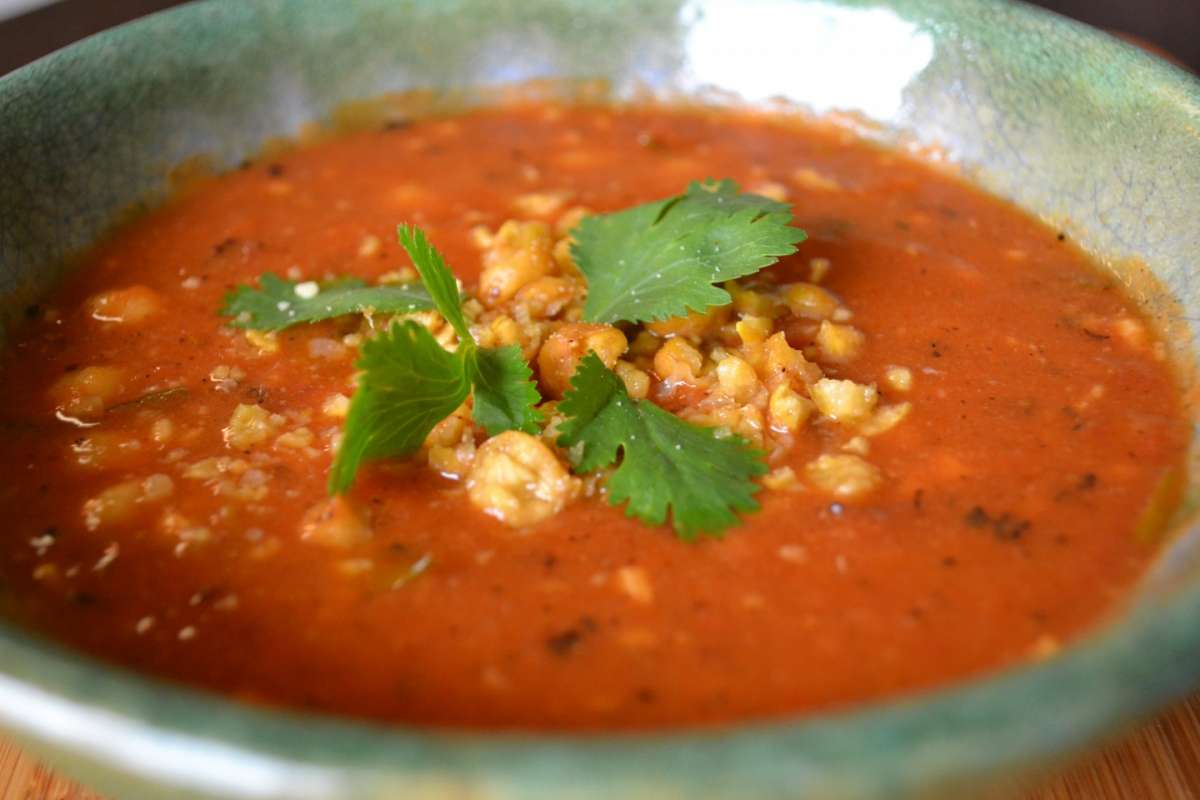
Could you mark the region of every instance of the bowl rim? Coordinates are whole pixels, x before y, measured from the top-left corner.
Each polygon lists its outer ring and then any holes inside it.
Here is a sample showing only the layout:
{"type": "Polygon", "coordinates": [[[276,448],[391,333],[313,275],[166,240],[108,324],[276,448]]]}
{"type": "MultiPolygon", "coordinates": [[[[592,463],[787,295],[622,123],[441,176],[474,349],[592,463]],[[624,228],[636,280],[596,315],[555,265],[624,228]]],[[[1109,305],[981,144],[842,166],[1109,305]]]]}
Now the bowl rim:
{"type": "MultiPolygon", "coordinates": [[[[1093,629],[1053,659],[993,671],[962,682],[827,712],[709,727],[628,732],[493,732],[391,725],[245,705],[223,696],[169,683],[96,660],[0,623],[0,726],[30,744],[60,750],[91,765],[199,791],[250,797],[332,797],[351,789],[414,787],[433,793],[451,787],[537,787],[538,796],[575,796],[593,781],[606,795],[619,786],[673,794],[682,788],[699,795],[754,791],[781,795],[822,790],[833,775],[865,794],[891,788],[899,795],[937,774],[950,782],[1078,751],[1102,732],[1141,717],[1188,691],[1200,676],[1200,594],[1200,582],[1093,629]],[[1037,727],[1029,724],[1030,709],[1037,709],[1037,727]],[[870,771],[862,767],[866,751],[872,755],[870,771]],[[993,748],[981,753],[983,736],[993,748]]],[[[0,78],[0,108],[5,93],[38,81],[63,65],[84,62],[91,53],[128,44],[190,17],[198,24],[209,24],[221,3],[211,0],[163,11],[90,37],[0,78]]],[[[1038,8],[1010,2],[1010,12],[1044,28],[1069,29],[1103,51],[1115,65],[1173,89],[1179,98],[1200,109],[1200,83],[1189,73],[1098,30],[1038,8]]],[[[955,0],[955,15],[991,6],[995,0],[955,0]]],[[[854,0],[820,0],[837,6],[858,5],[854,0]]]]}

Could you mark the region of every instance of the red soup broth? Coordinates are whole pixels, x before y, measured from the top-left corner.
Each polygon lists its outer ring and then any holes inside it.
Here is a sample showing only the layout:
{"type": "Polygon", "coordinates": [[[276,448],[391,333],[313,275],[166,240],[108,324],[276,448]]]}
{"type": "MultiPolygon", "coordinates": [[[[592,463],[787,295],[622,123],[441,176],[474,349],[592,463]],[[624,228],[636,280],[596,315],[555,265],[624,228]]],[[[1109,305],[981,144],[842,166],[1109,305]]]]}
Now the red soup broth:
{"type": "MultiPolygon", "coordinates": [[[[1053,228],[939,170],[830,130],[733,112],[519,104],[333,138],[204,182],[102,241],[17,332],[3,363],[0,512],[9,522],[0,547],[0,572],[21,622],[106,661],[254,702],[406,723],[540,729],[631,729],[702,724],[814,712],[937,686],[1053,654],[1116,607],[1155,555],[1137,529],[1158,487],[1180,466],[1187,433],[1179,392],[1153,332],[1116,282],[1053,228]],[[470,505],[463,485],[419,463],[380,462],[364,469],[349,497],[370,521],[371,536],[337,548],[303,538],[303,515],[325,498],[331,439],[342,422],[322,413],[331,396],[350,393],[356,353],[338,350],[344,320],[288,328],[267,353],[218,315],[225,293],[268,272],[306,279],[350,275],[373,281],[410,265],[393,234],[398,221],[422,226],[470,290],[482,266],[477,232],[523,216],[513,198],[541,191],[601,213],[668,196],[707,176],[784,193],[810,239],[768,272],[801,276],[828,260],[822,286],[844,299],[866,341],[860,356],[836,374],[870,384],[895,365],[909,369],[911,412],[901,425],[870,440],[869,458],[885,478],[869,496],[844,503],[803,485],[758,493],[762,507],[720,537],[688,542],[585,496],[541,523],[516,531],[470,505]],[[96,427],[79,427],[56,413],[55,382],[97,364],[119,369],[111,405],[96,427]],[[261,405],[298,435],[251,456],[231,449],[221,434],[239,403],[261,405]],[[105,488],[130,480],[151,496],[122,520],[89,525],[85,506],[105,488]],[[145,325],[105,321],[96,296],[127,287],[148,288],[152,303],[145,325]]],[[[777,467],[803,465],[841,436],[812,424],[777,467]]]]}

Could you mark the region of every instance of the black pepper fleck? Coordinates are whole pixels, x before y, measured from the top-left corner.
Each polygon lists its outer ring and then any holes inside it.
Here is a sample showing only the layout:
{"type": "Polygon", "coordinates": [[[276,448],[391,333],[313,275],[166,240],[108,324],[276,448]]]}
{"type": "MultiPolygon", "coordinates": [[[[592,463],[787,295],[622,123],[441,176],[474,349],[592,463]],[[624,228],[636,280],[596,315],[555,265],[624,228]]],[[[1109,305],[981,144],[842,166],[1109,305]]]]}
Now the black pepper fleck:
{"type": "Polygon", "coordinates": [[[572,628],[551,636],[546,639],[546,645],[552,653],[558,656],[567,656],[578,646],[582,638],[582,634],[577,630],[572,628]]]}
{"type": "Polygon", "coordinates": [[[976,506],[969,511],[964,520],[968,526],[978,528],[985,527],[990,521],[990,519],[982,507],[976,506]]]}
{"type": "Polygon", "coordinates": [[[1014,541],[1023,537],[1031,528],[1031,521],[1015,517],[1006,512],[996,516],[989,515],[981,506],[975,506],[964,516],[964,522],[970,527],[978,529],[990,529],[995,538],[1002,541],[1014,541]]]}
{"type": "Polygon", "coordinates": [[[1022,537],[1031,528],[1031,523],[1027,520],[1023,520],[1012,518],[1005,514],[1000,518],[993,521],[993,531],[996,538],[1008,541],[1014,541],[1022,537]]]}
{"type": "Polygon", "coordinates": [[[229,237],[215,244],[212,249],[214,255],[222,255],[238,244],[238,239],[233,237],[229,237]]]}
{"type": "Polygon", "coordinates": [[[72,603],[82,607],[91,607],[97,605],[99,601],[98,596],[92,593],[84,591],[70,593],[69,598],[72,603]]]}

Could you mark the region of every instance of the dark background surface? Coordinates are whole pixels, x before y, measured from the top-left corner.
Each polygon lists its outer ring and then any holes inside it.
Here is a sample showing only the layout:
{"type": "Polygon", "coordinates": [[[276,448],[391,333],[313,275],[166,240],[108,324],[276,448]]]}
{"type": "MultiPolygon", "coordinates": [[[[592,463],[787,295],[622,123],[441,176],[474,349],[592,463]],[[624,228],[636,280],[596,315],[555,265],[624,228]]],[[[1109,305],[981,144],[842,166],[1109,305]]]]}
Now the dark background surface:
{"type": "MultiPolygon", "coordinates": [[[[62,0],[56,4],[36,10],[0,23],[0,75],[5,73],[84,36],[158,10],[181,4],[183,0],[62,0]]],[[[1200,71],[1200,0],[1039,0],[1036,4],[1075,17],[1098,27],[1127,33],[1156,45],[1196,71],[1200,71]]]]}

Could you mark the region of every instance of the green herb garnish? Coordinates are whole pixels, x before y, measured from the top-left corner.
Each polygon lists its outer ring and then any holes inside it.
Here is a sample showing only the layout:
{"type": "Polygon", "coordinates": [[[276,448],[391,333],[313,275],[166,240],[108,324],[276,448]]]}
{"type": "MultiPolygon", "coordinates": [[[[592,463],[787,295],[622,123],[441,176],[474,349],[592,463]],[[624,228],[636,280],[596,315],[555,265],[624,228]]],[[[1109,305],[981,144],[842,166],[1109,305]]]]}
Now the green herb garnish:
{"type": "Polygon", "coordinates": [[[535,407],[542,399],[532,378],[532,372],[519,347],[512,345],[493,349],[481,348],[476,350],[471,378],[474,389],[473,417],[491,436],[509,429],[535,434],[543,417],[535,407]]]}
{"type": "Polygon", "coordinates": [[[377,338],[364,342],[357,366],[362,373],[348,413],[343,440],[331,469],[328,488],[334,493],[343,492],[350,487],[362,462],[383,457],[405,457],[415,452],[436,425],[455,411],[467,399],[470,389],[462,353],[445,351],[424,326],[410,320],[393,324],[390,329],[377,338]]]}
{"type": "Polygon", "coordinates": [[[625,512],[653,525],[662,524],[670,513],[676,534],[687,541],[702,533],[713,535],[739,522],[735,512],[756,510],[758,505],[753,496],[760,486],[751,479],[767,471],[761,455],[743,440],[733,436],[718,438],[712,430],[691,425],[651,402],[630,399],[621,379],[606,367],[595,353],[586,355],[572,378],[571,387],[557,408],[567,419],[560,425],[558,443],[563,448],[582,448],[574,470],[582,474],[620,462],[607,481],[609,503],[616,505],[629,501],[625,512]]]}
{"type": "Polygon", "coordinates": [[[757,195],[740,193],[736,182],[727,179],[719,182],[691,183],[683,195],[608,214],[585,217],[573,232],[572,257],[589,282],[584,320],[603,323],[652,321],[679,316],[732,302],[729,294],[714,284],[749,275],[794,252],[796,244],[806,239],[804,232],[790,225],[792,218],[788,205],[757,195]]]}
{"type": "Polygon", "coordinates": [[[398,227],[399,241],[411,258],[438,311],[452,326],[460,339],[459,350],[462,354],[467,376],[474,389],[474,419],[492,436],[507,430],[518,430],[531,433],[536,431],[542,417],[535,407],[541,398],[532,379],[532,372],[524,360],[520,348],[514,345],[498,348],[478,348],[471,334],[461,307],[461,296],[456,280],[441,255],[419,229],[403,225],[398,227]]]}
{"type": "MultiPolygon", "coordinates": [[[[480,348],[472,337],[457,282],[444,259],[419,229],[399,225],[398,237],[421,277],[418,284],[370,287],[352,278],[322,285],[298,284],[266,273],[257,289],[242,286],[227,296],[223,311],[236,327],[275,330],[352,313],[400,314],[436,309],[458,335],[457,349],[449,352],[425,327],[412,320],[396,321],[380,337],[365,341],[357,366],[361,373],[328,483],[331,493],[347,491],[364,460],[413,455],[436,425],[473,396],[473,419],[492,436],[510,429],[537,434],[543,421],[532,372],[519,347],[480,348]]],[[[756,272],[792,252],[806,234],[793,226],[788,205],[741,191],[732,180],[691,184],[682,195],[608,214],[587,217],[573,230],[572,256],[589,283],[583,319],[602,323],[655,321],[732,302],[720,283],[756,272]]],[[[570,453],[578,474],[613,467],[607,482],[609,503],[625,506],[626,514],[655,525],[669,521],[682,539],[718,534],[738,522],[738,513],[757,509],[755,477],[767,471],[762,455],[742,439],[692,425],[648,401],[630,398],[621,379],[592,352],[584,356],[558,409],[564,416],[557,442],[570,453]]]]}
{"type": "Polygon", "coordinates": [[[329,491],[342,493],[350,487],[364,460],[412,455],[438,423],[454,412],[474,389],[474,419],[492,436],[507,430],[536,431],[542,417],[535,407],[540,400],[530,369],[516,346],[493,349],[479,349],[469,330],[456,281],[440,255],[420,230],[400,225],[397,238],[411,258],[434,306],[460,337],[456,352],[445,351],[425,327],[411,320],[394,324],[384,335],[364,343],[357,367],[362,371],[347,417],[343,440],[330,472],[329,491]]]}
{"type": "Polygon", "coordinates": [[[272,273],[266,273],[260,277],[258,289],[241,285],[227,295],[221,313],[232,318],[229,324],[233,327],[270,331],[281,330],[300,323],[310,323],[357,313],[403,314],[432,309],[433,303],[429,294],[419,283],[371,286],[358,279],[348,278],[319,284],[315,282],[297,282],[283,279],[272,273]]]}

